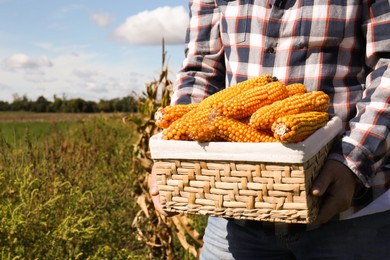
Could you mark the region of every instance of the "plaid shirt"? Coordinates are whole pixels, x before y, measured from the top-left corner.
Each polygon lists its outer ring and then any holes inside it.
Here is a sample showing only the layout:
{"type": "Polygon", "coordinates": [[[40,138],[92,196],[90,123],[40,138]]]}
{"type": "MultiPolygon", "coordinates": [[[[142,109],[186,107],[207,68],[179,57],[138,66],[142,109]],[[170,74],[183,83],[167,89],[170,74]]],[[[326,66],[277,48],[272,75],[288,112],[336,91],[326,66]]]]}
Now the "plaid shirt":
{"type": "Polygon", "coordinates": [[[390,2],[386,0],[317,0],[295,0],[191,0],[190,5],[190,23],[187,31],[186,40],[185,58],[182,69],[178,72],[172,103],[196,103],[208,96],[224,88],[249,78],[264,74],[271,74],[286,84],[298,82],[305,84],[309,91],[321,90],[327,93],[331,99],[330,113],[339,116],[344,123],[345,130],[342,137],[335,145],[328,157],[345,163],[361,180],[369,191],[355,201],[354,207],[347,211],[346,215],[364,207],[387,190],[390,182],[390,137],[389,133],[390,127],[390,2]]]}

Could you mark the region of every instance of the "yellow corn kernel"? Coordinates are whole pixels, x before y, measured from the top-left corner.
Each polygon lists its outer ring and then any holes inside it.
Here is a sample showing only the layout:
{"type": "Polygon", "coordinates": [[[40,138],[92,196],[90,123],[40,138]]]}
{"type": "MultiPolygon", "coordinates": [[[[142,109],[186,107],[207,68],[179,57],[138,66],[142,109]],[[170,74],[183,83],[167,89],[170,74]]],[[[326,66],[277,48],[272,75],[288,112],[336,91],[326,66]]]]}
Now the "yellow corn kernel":
{"type": "Polygon", "coordinates": [[[328,110],[329,102],[329,96],[322,91],[314,91],[299,95],[294,95],[286,98],[282,100],[276,101],[269,105],[262,107],[252,114],[249,125],[257,129],[264,130],[270,130],[273,123],[278,118],[283,116],[295,114],[312,111],[326,112],[328,110]]]}
{"type": "Polygon", "coordinates": [[[188,134],[191,139],[197,141],[206,142],[211,141],[214,137],[214,133],[210,130],[211,126],[210,122],[215,118],[215,116],[211,107],[207,107],[207,108],[200,109],[195,115],[193,115],[188,124],[189,125],[188,129],[189,133],[188,134]]]}
{"type": "Polygon", "coordinates": [[[253,114],[257,110],[261,107],[272,103],[275,101],[283,99],[287,97],[287,91],[285,85],[279,81],[275,81],[261,86],[257,86],[238,94],[230,99],[222,103],[216,107],[216,114],[225,116],[236,119],[239,119],[247,117],[253,114]]]}
{"type": "Polygon", "coordinates": [[[157,127],[162,128],[166,128],[170,125],[175,121],[181,117],[186,113],[198,107],[199,104],[178,104],[180,105],[175,105],[171,106],[161,107],[156,111],[155,116],[155,123],[157,127]]]}
{"type": "Polygon", "coordinates": [[[300,83],[294,83],[286,86],[287,92],[288,92],[288,96],[292,96],[298,94],[303,94],[307,92],[306,86],[304,84],[300,83]]]}
{"type": "Polygon", "coordinates": [[[270,82],[278,80],[270,75],[266,74],[260,76],[249,79],[241,82],[219,91],[212,95],[206,98],[200,102],[200,107],[211,107],[215,108],[220,104],[241,93],[247,90],[257,86],[262,86],[270,82]]]}
{"type": "Polygon", "coordinates": [[[317,112],[308,112],[285,116],[279,118],[274,122],[272,126],[272,130],[276,139],[281,142],[288,142],[290,143],[303,141],[317,130],[322,127],[326,125],[329,120],[329,114],[326,112],[317,112]]]}
{"type": "Polygon", "coordinates": [[[214,134],[214,138],[222,139],[226,141],[233,142],[276,142],[277,140],[271,135],[267,133],[259,131],[251,127],[246,124],[234,119],[223,116],[216,116],[211,122],[211,130],[214,134]]]}
{"type": "Polygon", "coordinates": [[[202,110],[198,107],[192,110],[191,110],[175,121],[170,125],[163,131],[163,139],[168,140],[194,140],[194,138],[201,138],[197,136],[199,135],[203,136],[204,132],[200,127],[203,125],[209,125],[210,117],[211,112],[212,108],[202,108],[202,110]]]}

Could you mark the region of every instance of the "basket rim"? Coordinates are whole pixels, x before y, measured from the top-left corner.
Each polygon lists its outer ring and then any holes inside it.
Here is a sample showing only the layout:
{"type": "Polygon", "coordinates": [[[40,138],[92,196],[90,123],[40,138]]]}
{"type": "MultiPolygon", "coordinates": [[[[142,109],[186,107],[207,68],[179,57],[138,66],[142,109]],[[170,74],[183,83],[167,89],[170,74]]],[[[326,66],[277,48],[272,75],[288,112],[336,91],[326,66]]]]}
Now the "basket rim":
{"type": "Polygon", "coordinates": [[[250,161],[255,162],[262,161],[280,163],[304,163],[315,155],[341,132],[342,128],[342,120],[338,116],[333,116],[325,126],[319,129],[308,138],[302,142],[285,144],[281,143],[244,143],[222,142],[209,142],[201,143],[193,141],[162,140],[162,133],[155,134],[150,138],[149,147],[151,152],[151,156],[153,160],[162,159],[202,160],[235,161],[250,161]]]}

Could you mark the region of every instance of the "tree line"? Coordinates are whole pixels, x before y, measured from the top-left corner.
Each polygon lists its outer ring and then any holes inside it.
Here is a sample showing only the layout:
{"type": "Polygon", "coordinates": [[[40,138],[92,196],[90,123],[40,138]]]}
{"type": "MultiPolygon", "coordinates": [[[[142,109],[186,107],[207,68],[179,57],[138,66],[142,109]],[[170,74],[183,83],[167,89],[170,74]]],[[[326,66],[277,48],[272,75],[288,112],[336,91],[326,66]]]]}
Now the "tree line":
{"type": "Polygon", "coordinates": [[[68,113],[88,113],[111,112],[138,112],[138,108],[140,100],[138,98],[131,95],[125,97],[106,100],[100,100],[97,102],[84,100],[80,98],[68,99],[55,96],[53,97],[53,101],[48,100],[43,96],[39,96],[35,101],[30,99],[25,95],[21,97],[15,94],[12,102],[0,101],[0,111],[22,111],[35,112],[68,113]]]}

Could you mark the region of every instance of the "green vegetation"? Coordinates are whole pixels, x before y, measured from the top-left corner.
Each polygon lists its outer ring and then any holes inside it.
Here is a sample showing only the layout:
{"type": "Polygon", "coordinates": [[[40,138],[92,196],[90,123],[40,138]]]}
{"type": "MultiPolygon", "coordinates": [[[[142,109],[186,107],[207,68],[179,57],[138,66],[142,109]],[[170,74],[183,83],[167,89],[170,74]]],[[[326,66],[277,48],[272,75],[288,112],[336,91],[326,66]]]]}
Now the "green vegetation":
{"type": "Polygon", "coordinates": [[[59,131],[68,129],[78,123],[64,122],[56,123],[56,124],[45,122],[36,122],[32,123],[24,122],[17,123],[16,121],[12,123],[0,123],[0,132],[3,137],[7,143],[12,144],[16,146],[20,146],[25,142],[24,137],[28,135],[31,139],[30,141],[35,143],[41,140],[50,135],[51,131],[59,131]]]}
{"type": "Polygon", "coordinates": [[[132,145],[137,137],[137,133],[121,122],[120,118],[98,118],[94,120],[67,125],[66,129],[61,129],[54,125],[49,126],[34,123],[23,125],[13,125],[15,132],[20,132],[23,128],[24,134],[18,143],[8,140],[0,133],[0,209],[2,217],[0,221],[0,259],[119,259],[146,258],[148,251],[138,239],[131,224],[137,211],[137,205],[133,198],[137,191],[132,185],[138,173],[132,171],[131,163],[132,145]],[[37,131],[30,131],[36,127],[47,130],[44,137],[37,131]]]}
{"type": "MultiPolygon", "coordinates": [[[[146,186],[147,174],[134,160],[138,153],[136,145],[140,137],[136,125],[123,124],[120,114],[107,117],[99,116],[83,121],[0,123],[0,215],[0,259],[191,259],[195,259],[188,248],[184,248],[181,239],[200,248],[200,241],[206,218],[199,216],[182,216],[163,220],[154,212],[150,199],[146,195],[146,186]],[[163,243],[168,243],[169,252],[164,251],[163,243]],[[191,226],[193,231],[184,230],[191,226]],[[145,206],[148,212],[145,217],[145,206]]],[[[21,119],[26,115],[19,113],[21,119]]]]}
{"type": "Polygon", "coordinates": [[[112,117],[116,120],[122,115],[118,113],[108,114],[107,113],[101,114],[70,113],[42,113],[20,112],[0,112],[0,132],[7,142],[12,144],[19,145],[23,142],[23,136],[27,134],[32,138],[32,141],[36,142],[49,136],[52,131],[65,131],[75,126],[81,122],[84,122],[92,119],[101,118],[108,118],[112,117]]]}

